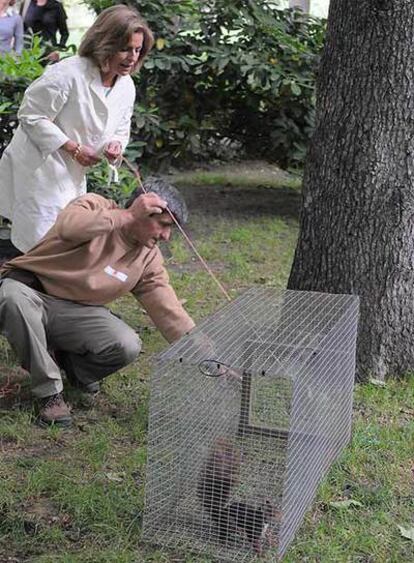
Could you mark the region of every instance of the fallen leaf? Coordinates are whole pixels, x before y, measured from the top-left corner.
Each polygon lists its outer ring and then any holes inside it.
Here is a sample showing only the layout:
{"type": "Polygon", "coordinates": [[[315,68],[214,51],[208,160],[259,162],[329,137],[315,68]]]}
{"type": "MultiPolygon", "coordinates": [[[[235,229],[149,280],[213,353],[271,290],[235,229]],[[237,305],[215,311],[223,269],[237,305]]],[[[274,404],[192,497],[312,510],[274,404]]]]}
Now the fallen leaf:
{"type": "Polygon", "coordinates": [[[334,501],[329,503],[331,507],[342,509],[346,509],[352,507],[352,506],[359,507],[363,506],[361,502],[352,499],[348,499],[346,500],[338,501],[334,501]]]}
{"type": "Polygon", "coordinates": [[[406,528],[402,526],[398,525],[399,530],[402,537],[409,539],[412,541],[414,541],[414,527],[410,528],[406,528]]]}
{"type": "Polygon", "coordinates": [[[122,472],[118,473],[112,472],[108,472],[110,473],[105,473],[106,478],[111,481],[116,482],[122,482],[125,476],[125,473],[122,472]]]}
{"type": "Polygon", "coordinates": [[[377,379],[373,378],[369,380],[369,384],[370,383],[376,386],[385,387],[386,385],[385,381],[384,381],[377,379]]]}

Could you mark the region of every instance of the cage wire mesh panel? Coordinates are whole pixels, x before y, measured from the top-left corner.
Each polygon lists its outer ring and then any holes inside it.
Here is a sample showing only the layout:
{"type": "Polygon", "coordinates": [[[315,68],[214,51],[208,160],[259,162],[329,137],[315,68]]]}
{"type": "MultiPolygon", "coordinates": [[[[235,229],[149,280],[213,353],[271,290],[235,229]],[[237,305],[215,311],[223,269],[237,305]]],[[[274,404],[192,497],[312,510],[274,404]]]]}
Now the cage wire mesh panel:
{"type": "Polygon", "coordinates": [[[358,310],[358,298],[354,296],[278,290],[267,288],[253,288],[209,318],[159,356],[151,380],[146,493],[143,529],[143,539],[157,544],[204,554],[220,561],[278,561],[285,552],[312,501],[319,483],[350,437],[358,310]]]}

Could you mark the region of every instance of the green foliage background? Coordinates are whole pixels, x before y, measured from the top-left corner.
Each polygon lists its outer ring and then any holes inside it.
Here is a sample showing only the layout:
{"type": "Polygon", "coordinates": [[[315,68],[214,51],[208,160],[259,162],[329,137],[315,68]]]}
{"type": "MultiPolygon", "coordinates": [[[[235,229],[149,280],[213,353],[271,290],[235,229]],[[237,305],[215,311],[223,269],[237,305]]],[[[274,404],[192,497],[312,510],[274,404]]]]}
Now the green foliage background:
{"type": "Polygon", "coordinates": [[[22,54],[18,59],[10,54],[4,54],[0,58],[0,156],[10,141],[14,130],[17,125],[16,115],[22,99],[24,92],[31,82],[43,73],[43,68],[41,61],[43,50],[40,45],[40,41],[36,38],[30,50],[23,50],[22,54]]]}
{"type": "MultiPolygon", "coordinates": [[[[148,22],[156,38],[156,43],[141,72],[135,76],[137,97],[128,156],[155,170],[174,164],[185,164],[217,158],[245,157],[268,159],[284,167],[301,165],[313,125],[315,76],[325,32],[325,22],[295,10],[280,10],[272,0],[212,0],[207,3],[196,0],[132,0],[129,4],[137,8],[148,22]]],[[[13,68],[9,61],[8,66],[0,62],[0,76],[19,75],[20,82],[15,80],[15,91],[0,97],[0,112],[13,114],[21,95],[22,87],[28,84],[38,69],[36,65],[25,75],[13,68]]],[[[85,0],[97,13],[114,3],[110,0],[85,0]]],[[[38,63],[37,53],[24,54],[38,63]]],[[[16,68],[22,63],[15,61],[16,68]]]]}

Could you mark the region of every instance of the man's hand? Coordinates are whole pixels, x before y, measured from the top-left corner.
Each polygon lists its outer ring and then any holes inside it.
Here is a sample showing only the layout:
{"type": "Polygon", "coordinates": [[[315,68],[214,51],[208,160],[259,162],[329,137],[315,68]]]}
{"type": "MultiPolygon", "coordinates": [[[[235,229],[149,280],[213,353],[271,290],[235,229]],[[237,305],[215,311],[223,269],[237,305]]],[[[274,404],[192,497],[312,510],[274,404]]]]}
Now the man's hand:
{"type": "Polygon", "coordinates": [[[152,192],[147,193],[143,194],[136,198],[128,210],[134,218],[134,220],[138,220],[143,219],[155,214],[161,214],[165,211],[167,206],[167,202],[156,194],[152,192]]]}
{"type": "Polygon", "coordinates": [[[117,162],[120,158],[122,154],[122,146],[120,142],[121,141],[110,141],[106,146],[104,151],[104,155],[108,160],[111,164],[113,164],[117,162]]]}
{"type": "Polygon", "coordinates": [[[214,360],[216,353],[216,348],[215,343],[208,335],[201,331],[196,328],[188,333],[192,348],[196,350],[198,355],[199,355],[205,360],[214,360]]]}
{"type": "Polygon", "coordinates": [[[134,230],[137,225],[141,224],[142,221],[149,218],[154,215],[161,215],[165,210],[167,206],[167,202],[154,193],[150,192],[141,195],[137,197],[128,209],[119,210],[118,223],[118,227],[129,230],[134,230]]]}
{"type": "Polygon", "coordinates": [[[198,329],[194,329],[188,333],[191,345],[191,353],[203,358],[199,363],[199,369],[204,375],[218,378],[227,385],[229,383],[236,383],[238,388],[240,386],[243,378],[242,373],[237,369],[231,367],[217,358],[217,354],[221,354],[217,347],[215,341],[206,334],[198,329]]]}

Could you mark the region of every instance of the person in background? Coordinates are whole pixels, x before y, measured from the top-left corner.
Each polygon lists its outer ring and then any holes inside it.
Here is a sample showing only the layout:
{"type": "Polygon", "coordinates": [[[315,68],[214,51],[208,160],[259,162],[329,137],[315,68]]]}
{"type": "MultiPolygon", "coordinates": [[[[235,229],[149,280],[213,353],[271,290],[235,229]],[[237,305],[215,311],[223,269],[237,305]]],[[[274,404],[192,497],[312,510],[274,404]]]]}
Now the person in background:
{"type": "Polygon", "coordinates": [[[26,252],[38,242],[54,223],[60,210],[73,199],[86,193],[86,170],[104,157],[111,163],[118,163],[129,140],[131,118],[135,99],[135,85],[130,75],[141,67],[153,44],[153,36],[147,25],[137,12],[124,5],[117,5],[103,11],[86,33],[80,45],[78,54],[47,67],[43,75],[26,90],[18,115],[19,125],[0,161],[0,214],[11,221],[11,239],[17,254],[26,252]]]}
{"type": "Polygon", "coordinates": [[[9,0],[0,0],[0,55],[15,51],[17,54],[21,54],[23,47],[23,22],[21,16],[17,14],[10,8],[13,2],[9,0]]]}
{"type": "Polygon", "coordinates": [[[87,194],[70,203],[59,215],[55,224],[37,246],[24,255],[13,259],[3,266],[0,283],[0,330],[14,349],[23,367],[30,372],[33,394],[40,402],[39,425],[44,426],[53,424],[65,427],[71,424],[70,410],[62,395],[63,385],[59,367],[63,368],[71,383],[92,394],[97,392],[102,379],[136,359],[141,347],[140,338],[130,327],[102,305],[130,292],[137,298],[167,341],[174,342],[195,326],[171,287],[157,242],[169,240],[174,220],[181,224],[186,222],[188,214],[182,195],[164,180],[148,178],[144,186],[149,193],[137,189],[122,210],[114,202],[96,194],[87,194]]]}
{"type": "Polygon", "coordinates": [[[69,33],[67,25],[67,15],[61,2],[54,0],[31,0],[25,13],[24,20],[24,25],[25,29],[29,30],[34,34],[39,35],[44,43],[53,47],[62,49],[65,48],[69,33]],[[59,32],[59,41],[57,36],[59,32]]]}

